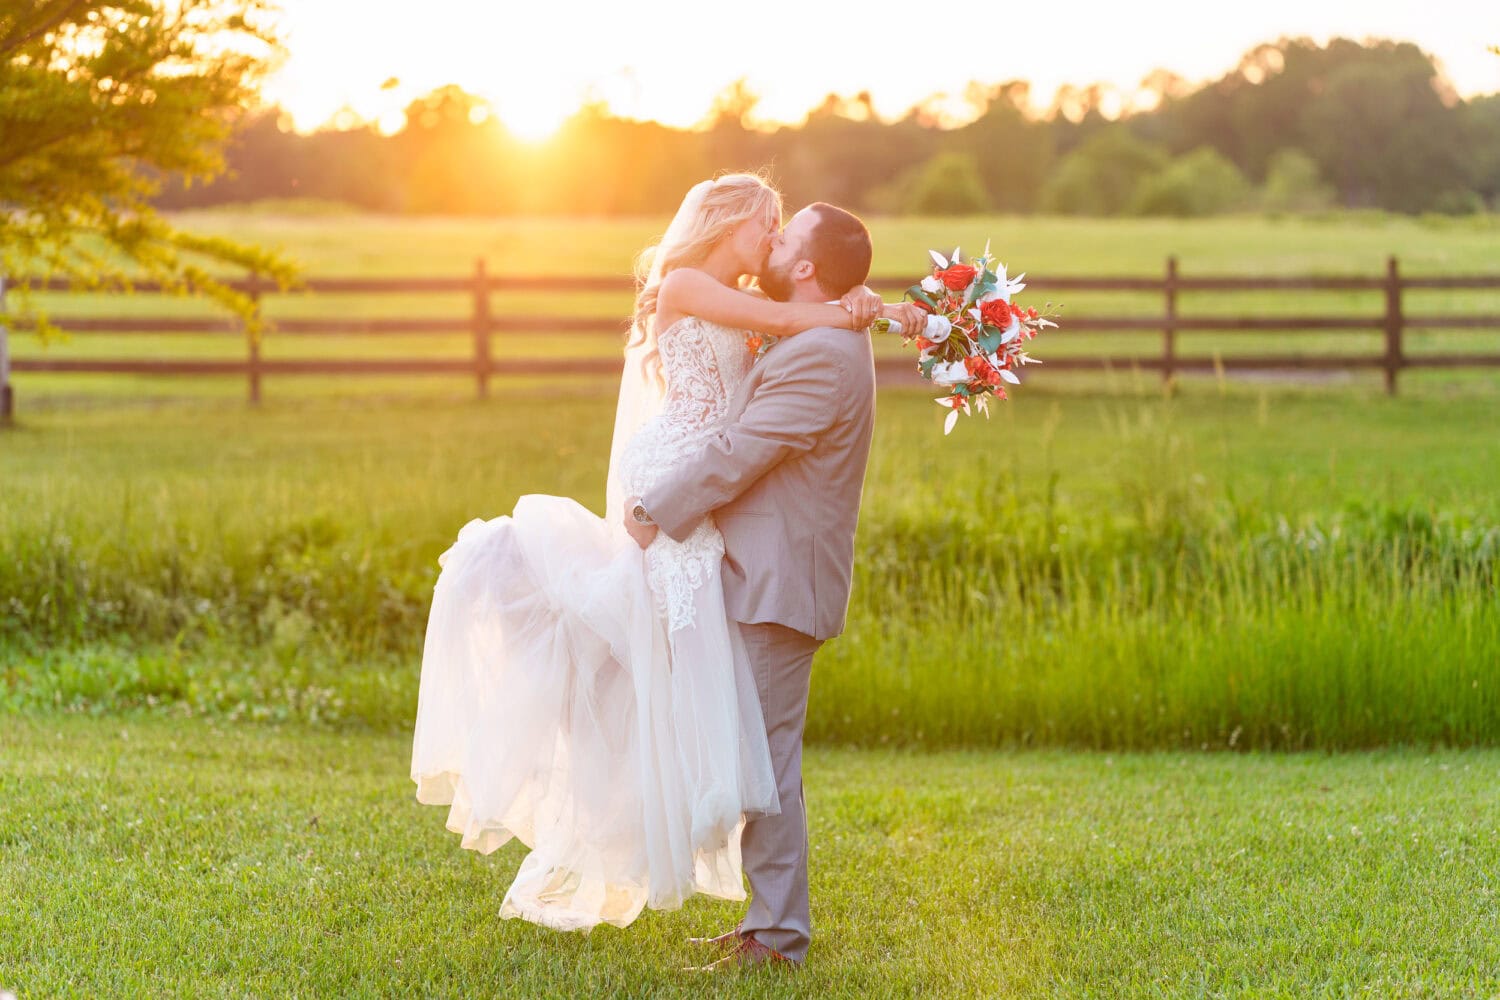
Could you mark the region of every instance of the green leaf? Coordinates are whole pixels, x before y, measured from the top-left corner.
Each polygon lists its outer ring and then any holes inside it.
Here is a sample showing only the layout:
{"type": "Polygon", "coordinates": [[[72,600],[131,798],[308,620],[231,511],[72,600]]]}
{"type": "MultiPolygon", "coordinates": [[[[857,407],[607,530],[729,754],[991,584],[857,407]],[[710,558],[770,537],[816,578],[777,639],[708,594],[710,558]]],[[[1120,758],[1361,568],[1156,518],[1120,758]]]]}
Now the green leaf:
{"type": "Polygon", "coordinates": [[[941,311],[938,303],[934,300],[917,284],[907,290],[906,295],[910,297],[915,301],[920,302],[927,305],[935,311],[941,311]]]}

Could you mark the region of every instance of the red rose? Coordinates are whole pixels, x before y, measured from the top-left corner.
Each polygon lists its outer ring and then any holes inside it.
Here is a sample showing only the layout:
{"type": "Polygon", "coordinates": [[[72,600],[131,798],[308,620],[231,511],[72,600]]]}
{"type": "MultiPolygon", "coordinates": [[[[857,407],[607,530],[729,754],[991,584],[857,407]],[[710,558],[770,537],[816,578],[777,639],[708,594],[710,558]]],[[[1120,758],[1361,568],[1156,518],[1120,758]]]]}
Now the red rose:
{"type": "Polygon", "coordinates": [[[997,298],[980,304],[982,318],[985,323],[996,327],[1003,331],[1011,325],[1013,315],[1011,306],[1002,299],[997,298]]]}
{"type": "Polygon", "coordinates": [[[965,366],[971,377],[988,386],[997,386],[1001,380],[998,373],[991,363],[983,356],[971,355],[965,359],[965,366]]]}
{"type": "Polygon", "coordinates": [[[966,289],[978,273],[976,268],[970,265],[957,263],[945,269],[941,269],[936,272],[937,276],[949,290],[959,291],[966,289]]]}

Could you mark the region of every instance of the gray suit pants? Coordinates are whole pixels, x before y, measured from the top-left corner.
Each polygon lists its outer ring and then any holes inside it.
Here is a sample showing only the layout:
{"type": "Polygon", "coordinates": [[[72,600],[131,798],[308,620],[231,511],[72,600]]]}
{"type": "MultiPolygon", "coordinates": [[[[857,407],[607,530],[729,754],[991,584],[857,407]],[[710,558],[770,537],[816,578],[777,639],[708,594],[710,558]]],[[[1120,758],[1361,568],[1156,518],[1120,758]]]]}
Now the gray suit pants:
{"type": "Polygon", "coordinates": [[[744,868],[750,882],[752,899],[739,931],[797,962],[804,960],[811,937],[808,872],[808,840],[801,770],[802,744],[813,656],[822,642],[800,632],[777,624],[740,624],[740,628],[759,693],[782,813],[746,822],[741,842],[744,868]]]}

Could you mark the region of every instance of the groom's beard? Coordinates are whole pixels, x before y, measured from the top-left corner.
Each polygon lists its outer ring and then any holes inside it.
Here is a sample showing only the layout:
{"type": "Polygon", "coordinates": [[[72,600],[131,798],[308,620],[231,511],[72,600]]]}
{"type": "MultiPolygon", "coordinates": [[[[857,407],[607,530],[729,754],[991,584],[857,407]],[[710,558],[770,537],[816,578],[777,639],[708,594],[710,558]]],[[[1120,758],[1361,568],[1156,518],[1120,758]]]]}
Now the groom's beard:
{"type": "Polygon", "coordinates": [[[760,286],[770,299],[781,302],[790,301],[793,291],[793,287],[790,274],[791,266],[778,267],[768,261],[759,280],[760,286]]]}

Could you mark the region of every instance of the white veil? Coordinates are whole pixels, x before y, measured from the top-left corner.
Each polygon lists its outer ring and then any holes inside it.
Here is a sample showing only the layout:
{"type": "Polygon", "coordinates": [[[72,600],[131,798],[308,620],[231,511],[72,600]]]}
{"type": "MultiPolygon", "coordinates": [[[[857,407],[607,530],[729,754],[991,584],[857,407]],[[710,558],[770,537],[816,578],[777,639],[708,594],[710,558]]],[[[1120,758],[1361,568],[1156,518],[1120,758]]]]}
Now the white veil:
{"type": "MultiPolygon", "coordinates": [[[[606,492],[605,522],[615,528],[620,528],[626,494],[622,479],[622,461],[625,447],[638,430],[661,411],[664,395],[662,382],[646,364],[657,352],[655,313],[644,319],[644,330],[632,330],[632,334],[641,333],[639,341],[626,349],[611,447],[606,492]]],[[[663,261],[682,241],[688,229],[701,210],[702,203],[715,181],[705,180],[692,187],[685,196],[661,241],[655,249],[646,286],[654,285],[661,280],[663,261]]]]}

